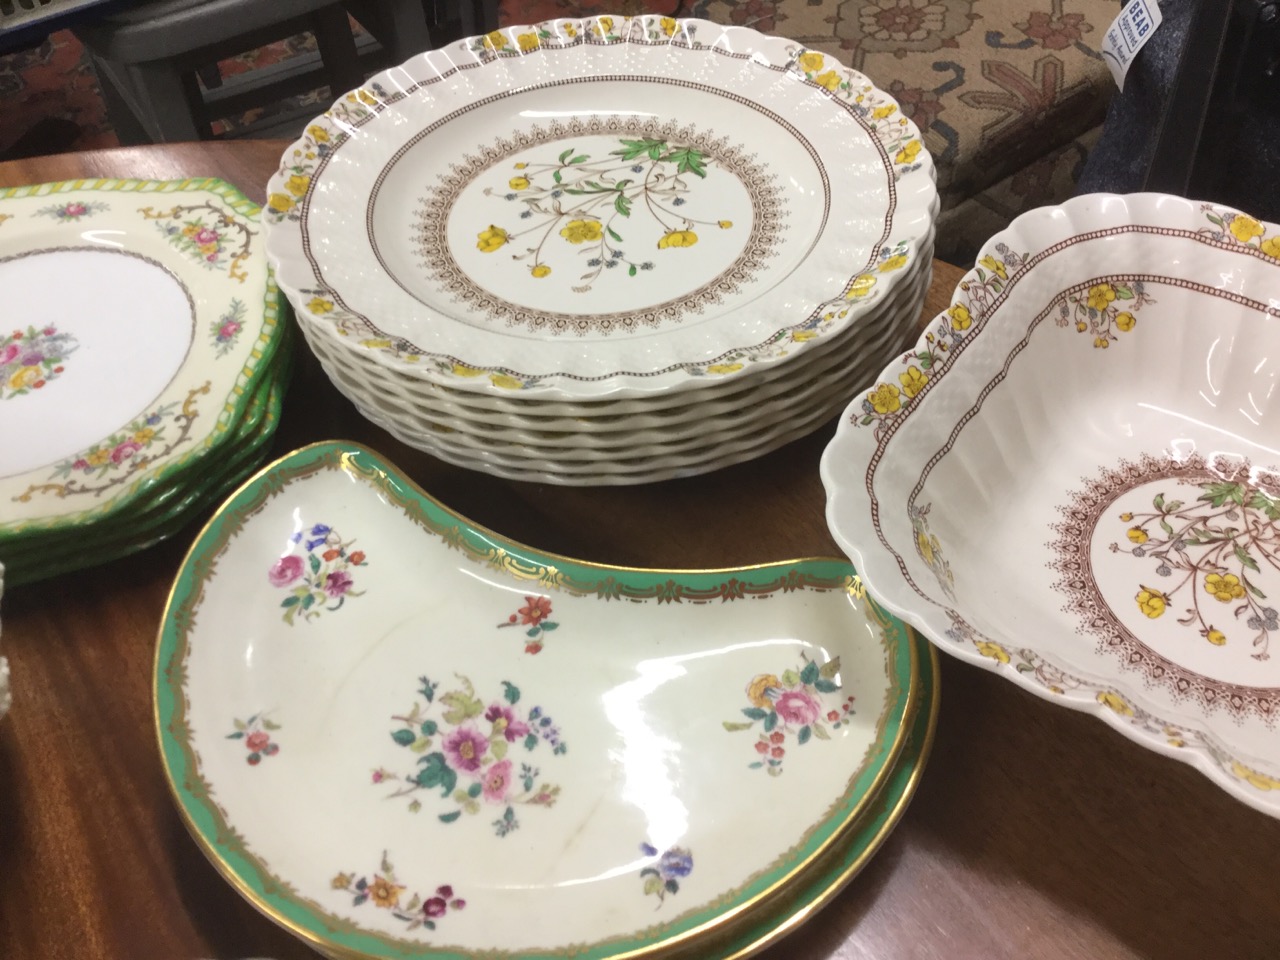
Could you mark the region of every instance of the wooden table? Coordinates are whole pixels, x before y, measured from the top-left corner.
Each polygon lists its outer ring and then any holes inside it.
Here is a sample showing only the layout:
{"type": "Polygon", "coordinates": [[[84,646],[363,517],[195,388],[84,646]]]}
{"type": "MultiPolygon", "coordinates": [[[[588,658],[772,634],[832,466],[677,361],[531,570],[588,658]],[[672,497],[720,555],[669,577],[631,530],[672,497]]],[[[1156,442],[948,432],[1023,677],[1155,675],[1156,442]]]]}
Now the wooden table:
{"type": "MultiPolygon", "coordinates": [[[[934,754],[916,798],[896,832],[863,873],[817,918],[765,954],[769,960],[936,958],[1275,958],[1280,952],[1280,824],[1226,796],[1191,768],[1144,751],[1090,717],[1046,704],[997,677],[943,657],[943,704],[934,754]]],[[[197,523],[185,537],[103,568],[15,590],[4,598],[2,647],[13,669],[15,707],[0,727],[0,956],[6,960],[167,960],[314,957],[311,951],[263,917],[220,879],[187,835],[169,797],[154,739],[151,693],[153,645],[167,590],[197,523]]],[[[825,528],[818,462],[833,425],[760,460],[700,478],[635,488],[582,490],[506,482],[452,467],[403,446],[360,418],[311,362],[302,363],[274,447],[276,456],[317,438],[354,438],[380,451],[450,507],[517,540],[580,558],[624,565],[714,567],[838,553],[825,528]]],[[[0,164],[0,186],[97,176],[159,178],[217,175],[259,200],[283,143],[247,142],[129,149],[0,164]]],[[[926,309],[928,317],[944,307],[961,271],[939,262],[926,309]]]]}

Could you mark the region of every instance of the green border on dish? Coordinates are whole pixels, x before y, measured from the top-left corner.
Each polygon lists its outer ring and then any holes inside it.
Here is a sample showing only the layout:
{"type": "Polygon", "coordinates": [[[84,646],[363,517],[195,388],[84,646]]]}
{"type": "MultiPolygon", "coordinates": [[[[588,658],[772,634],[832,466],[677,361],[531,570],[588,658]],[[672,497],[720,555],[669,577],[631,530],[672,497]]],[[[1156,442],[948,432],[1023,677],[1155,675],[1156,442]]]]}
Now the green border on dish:
{"type": "MultiPolygon", "coordinates": [[[[327,441],[294,451],[258,473],[227,500],[195,540],[175,580],[158,635],[154,680],[157,734],[167,776],[181,814],[197,843],[229,882],[265,915],[326,952],[374,957],[430,957],[439,960],[462,960],[475,954],[462,948],[407,941],[359,929],[355,924],[326,914],[320,907],[290,892],[286,882],[269,874],[245,849],[234,825],[225,821],[197,767],[185,720],[186,636],[220,551],[248,517],[297,478],[325,469],[338,469],[381,490],[415,522],[477,562],[494,565],[547,588],[608,600],[643,599],[674,603],[732,599],[775,590],[850,589],[859,582],[848,561],[824,559],[779,562],[746,568],[706,571],[648,570],[611,567],[538,552],[476,525],[440,504],[366,447],[327,441]]],[[[892,773],[906,741],[918,693],[919,648],[907,625],[883,612],[867,599],[882,624],[889,657],[891,698],[875,748],[880,751],[804,840],[771,866],[715,905],[692,910],[668,922],[602,943],[574,946],[573,955],[581,960],[598,960],[669,952],[700,939],[713,939],[720,924],[777,894],[809,864],[848,835],[892,773]]],[[[516,951],[486,950],[484,956],[542,960],[565,956],[564,951],[533,947],[516,951]]]]}
{"type": "MultiPolygon", "coordinates": [[[[37,531],[71,529],[112,514],[131,505],[141,493],[156,484],[163,484],[221,443],[225,435],[239,420],[251,401],[254,389],[280,345],[287,321],[282,313],[282,298],[274,279],[274,273],[268,264],[263,306],[263,329],[246,363],[242,368],[210,434],[196,446],[157,468],[145,470],[118,494],[92,508],[78,512],[8,523],[0,522],[0,542],[37,531]]],[[[199,190],[219,196],[237,214],[260,224],[260,207],[232,184],[218,178],[197,178],[171,181],[104,179],[70,180],[0,189],[0,201],[79,191],[129,192],[140,194],[169,194],[199,190]]]]}

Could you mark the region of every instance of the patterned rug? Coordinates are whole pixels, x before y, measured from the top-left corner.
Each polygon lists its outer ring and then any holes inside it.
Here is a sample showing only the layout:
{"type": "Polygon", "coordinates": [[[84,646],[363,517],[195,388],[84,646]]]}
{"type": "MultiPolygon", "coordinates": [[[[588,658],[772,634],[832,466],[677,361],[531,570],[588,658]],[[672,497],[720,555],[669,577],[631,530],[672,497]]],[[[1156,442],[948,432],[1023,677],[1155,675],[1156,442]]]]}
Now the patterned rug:
{"type": "MultiPolygon", "coordinates": [[[[39,47],[0,57],[0,152],[6,150],[40,121],[53,119],[68,121],[79,127],[79,135],[56,144],[60,151],[85,150],[119,145],[108,120],[98,84],[86,52],[70,31],[61,31],[50,36],[39,47]]],[[[502,25],[538,22],[559,17],[578,17],[605,13],[677,15],[681,0],[625,0],[621,3],[595,0],[504,0],[499,9],[502,25]]],[[[236,56],[218,64],[224,78],[273,64],[315,50],[315,38],[305,34],[236,56]]],[[[215,126],[215,133],[225,134],[263,118],[263,111],[254,111],[215,126]]],[[[293,99],[291,105],[314,103],[317,114],[329,105],[329,92],[323,88],[293,99]]]]}

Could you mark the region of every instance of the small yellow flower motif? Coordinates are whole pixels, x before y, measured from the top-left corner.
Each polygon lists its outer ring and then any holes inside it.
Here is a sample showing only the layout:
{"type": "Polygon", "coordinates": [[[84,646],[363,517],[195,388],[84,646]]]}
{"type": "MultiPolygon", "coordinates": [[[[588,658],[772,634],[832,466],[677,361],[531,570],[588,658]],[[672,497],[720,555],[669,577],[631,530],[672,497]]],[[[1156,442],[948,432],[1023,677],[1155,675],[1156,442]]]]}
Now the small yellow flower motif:
{"type": "Polygon", "coordinates": [[[369,338],[360,341],[361,346],[368,349],[389,349],[392,345],[392,341],[387,338],[369,338]]]}
{"type": "Polygon", "coordinates": [[[913,140],[899,150],[894,159],[897,164],[908,164],[914,162],[922,147],[921,141],[917,140],[913,140]]]}
{"type": "Polygon", "coordinates": [[[564,34],[570,38],[576,38],[578,34],[577,28],[571,23],[565,23],[563,26],[564,34]]]}
{"type": "Polygon", "coordinates": [[[92,466],[100,466],[104,464],[109,460],[110,454],[109,450],[101,448],[92,452],[86,456],[87,462],[92,466]]]}
{"type": "Polygon", "coordinates": [[[525,190],[529,187],[530,183],[527,177],[521,176],[510,178],[509,183],[510,189],[517,191],[525,190]]]}
{"type": "Polygon", "coordinates": [[[1107,691],[1097,694],[1097,701],[1118,714],[1129,717],[1134,717],[1134,710],[1125,700],[1118,695],[1112,692],[1107,691]]]}
{"type": "Polygon", "coordinates": [[[912,365],[903,373],[899,374],[899,379],[902,384],[903,392],[908,398],[912,398],[919,393],[928,380],[928,376],[918,366],[912,365]]]}
{"type": "Polygon", "coordinates": [[[1222,603],[1228,603],[1235,599],[1242,599],[1245,595],[1245,590],[1238,577],[1233,574],[1222,575],[1214,573],[1205,577],[1204,589],[1222,603]]]}
{"type": "Polygon", "coordinates": [[[874,275],[868,274],[861,274],[854,278],[849,291],[846,295],[846,299],[858,299],[867,295],[877,283],[877,279],[874,275]]]}
{"type": "Polygon", "coordinates": [[[665,249],[673,247],[690,247],[697,243],[698,239],[696,232],[686,230],[673,231],[666,234],[657,242],[658,249],[665,249]]]}
{"type": "Polygon", "coordinates": [[[373,95],[364,89],[357,90],[357,96],[360,101],[367,106],[375,106],[380,102],[373,95]]]}
{"type": "Polygon", "coordinates": [[[1136,324],[1136,319],[1132,313],[1126,312],[1122,312],[1116,316],[1116,326],[1123,332],[1130,332],[1136,324]]]}
{"type": "Polygon", "coordinates": [[[606,16],[598,19],[598,27],[602,35],[605,34],[612,33],[614,26],[614,18],[606,16]]]}
{"type": "Polygon", "coordinates": [[[471,378],[481,375],[486,371],[466,365],[456,363],[452,365],[451,371],[454,375],[471,378]]]}
{"type": "Polygon", "coordinates": [[[732,221],[726,220],[718,220],[718,226],[722,229],[730,229],[733,225],[732,221]]]}
{"type": "Polygon", "coordinates": [[[527,168],[528,164],[525,162],[518,162],[514,164],[514,168],[518,170],[522,170],[527,168]]]}
{"type": "Polygon", "coordinates": [[[1177,748],[1185,747],[1185,741],[1180,738],[1172,737],[1167,740],[1169,746],[1177,748]]]}
{"type": "Polygon", "coordinates": [[[548,265],[544,264],[538,264],[531,269],[531,275],[535,278],[543,278],[549,275],[552,271],[548,265]]]}
{"type": "Polygon", "coordinates": [[[560,235],[570,243],[579,244],[586,242],[593,242],[599,240],[602,234],[602,227],[600,222],[596,220],[573,220],[560,230],[560,235]]]}
{"type": "Polygon", "coordinates": [[[1001,663],[1006,664],[1010,662],[1010,656],[1004,648],[998,644],[987,641],[976,641],[975,646],[981,655],[995,660],[1001,663]]]}
{"type": "Polygon", "coordinates": [[[818,335],[816,331],[812,330],[806,330],[802,331],[797,331],[792,333],[790,339],[794,342],[805,342],[814,338],[818,335]]]}
{"type": "Polygon", "coordinates": [[[877,108],[871,112],[874,119],[883,119],[892,115],[897,109],[896,105],[890,104],[877,108]]]}
{"type": "Polygon", "coordinates": [[[406,888],[393,882],[386,878],[375,875],[374,881],[368,887],[369,895],[376,907],[388,909],[398,907],[400,893],[406,888]]]}
{"type": "Polygon", "coordinates": [[[813,79],[815,83],[830,92],[834,92],[840,87],[841,79],[838,73],[833,70],[828,70],[814,77],[813,79]]]}
{"type": "Polygon", "coordinates": [[[1249,769],[1236,760],[1232,764],[1232,772],[1239,778],[1246,781],[1258,789],[1266,791],[1280,789],[1280,780],[1249,769]]]}
{"type": "Polygon", "coordinates": [[[319,125],[312,125],[307,128],[307,132],[313,140],[319,143],[326,143],[330,142],[331,138],[327,129],[319,125]]]}
{"type": "Polygon", "coordinates": [[[490,253],[496,251],[508,241],[509,235],[505,230],[494,225],[490,225],[488,229],[478,234],[477,247],[481,252],[490,253]]]}
{"type": "Polygon", "coordinates": [[[508,42],[506,36],[501,31],[495,30],[486,35],[484,45],[488,48],[495,51],[500,51],[506,48],[508,42]]]}
{"type": "Polygon", "coordinates": [[[1225,644],[1227,639],[1224,633],[1218,629],[1210,628],[1205,635],[1206,640],[1210,643],[1216,646],[1221,646],[1225,644]]]}
{"type": "Polygon", "coordinates": [[[807,73],[815,73],[821,70],[825,61],[823,55],[816,52],[810,51],[801,55],[797,61],[802,70],[807,73]]]}
{"type": "Polygon", "coordinates": [[[1135,544],[1142,544],[1148,541],[1149,537],[1145,530],[1140,527],[1131,527],[1127,532],[1127,536],[1130,541],[1135,544]]]}
{"type": "Polygon", "coordinates": [[[867,398],[876,412],[882,415],[886,415],[897,411],[901,408],[900,391],[898,387],[888,383],[879,383],[876,388],[868,393],[867,398]]]}
{"type": "Polygon", "coordinates": [[[335,304],[330,300],[319,297],[313,297],[307,304],[308,311],[314,314],[321,315],[327,314],[331,312],[335,309],[335,304]]]}
{"type": "Polygon", "coordinates": [[[879,267],[879,272],[891,272],[902,268],[908,261],[907,255],[902,254],[897,254],[886,259],[879,267]]]}
{"type": "Polygon", "coordinates": [[[285,188],[296,197],[301,197],[306,193],[310,183],[310,177],[296,174],[292,174],[285,182],[285,188]]]}
{"type": "Polygon", "coordinates": [[[508,375],[500,374],[490,374],[490,380],[492,384],[498,388],[512,390],[518,390],[523,387],[523,383],[517,378],[508,375]]]}
{"type": "Polygon", "coordinates": [[[1007,273],[1005,265],[991,256],[985,256],[979,262],[979,264],[997,275],[1002,279],[1007,279],[1007,273]]]}
{"type": "Polygon", "coordinates": [[[962,304],[954,304],[947,312],[951,319],[951,325],[954,331],[961,332],[968,329],[971,324],[971,315],[969,310],[962,304]]]}
{"type": "Polygon", "coordinates": [[[1164,613],[1167,607],[1168,598],[1160,591],[1141,585],[1139,592],[1135,595],[1135,599],[1142,613],[1150,619],[1156,619],[1164,613]]]}
{"type": "Polygon", "coordinates": [[[1083,321],[1079,321],[1076,325],[1076,329],[1080,332],[1085,332],[1088,328],[1087,324],[1083,321]]]}
{"type": "Polygon", "coordinates": [[[273,210],[279,213],[286,213],[295,206],[295,200],[289,195],[282,193],[272,193],[268,200],[268,206],[273,210]]]}
{"type": "Polygon", "coordinates": [[[747,696],[753,705],[762,708],[772,708],[772,701],[765,695],[768,688],[781,689],[783,683],[777,676],[770,674],[763,674],[755,677],[750,683],[747,689],[747,696]]]}
{"type": "Polygon", "coordinates": [[[1265,255],[1274,259],[1280,259],[1280,236],[1276,236],[1262,241],[1260,248],[1265,255]]]}
{"type": "Polygon", "coordinates": [[[1133,514],[1130,512],[1126,512],[1119,515],[1119,519],[1123,522],[1130,522],[1133,518],[1133,514]]]}
{"type": "Polygon", "coordinates": [[[1113,285],[1109,283],[1102,283],[1090,287],[1087,298],[1087,303],[1089,307],[1100,311],[1104,310],[1116,299],[1117,293],[1113,285]]]}
{"type": "Polygon", "coordinates": [[[1242,214],[1236,214],[1227,227],[1232,234],[1240,243],[1249,243],[1252,238],[1260,236],[1264,233],[1264,229],[1260,222],[1253,218],[1242,214]]]}
{"type": "Polygon", "coordinates": [[[923,529],[917,532],[917,547],[922,557],[928,565],[932,567],[935,562],[935,544],[936,538],[930,538],[923,529]]]}
{"type": "Polygon", "coordinates": [[[306,159],[310,159],[312,160],[316,159],[317,155],[314,151],[308,151],[305,155],[306,159]]]}
{"type": "Polygon", "coordinates": [[[351,875],[343,873],[338,873],[331,881],[331,887],[336,890],[343,890],[349,887],[353,879],[351,875]]]}
{"type": "Polygon", "coordinates": [[[673,36],[677,28],[677,22],[674,18],[668,17],[663,17],[660,22],[661,28],[664,34],[669,37],[673,36]]]}
{"type": "Polygon", "coordinates": [[[744,365],[741,363],[721,363],[710,365],[706,368],[708,373],[720,375],[724,375],[734,373],[742,369],[744,365]]]}
{"type": "Polygon", "coordinates": [[[40,376],[40,367],[32,365],[30,366],[25,365],[19,367],[17,371],[10,377],[8,386],[12,390],[18,390],[26,388],[38,380],[40,376]]]}
{"type": "Polygon", "coordinates": [[[134,434],[132,439],[139,444],[147,444],[155,437],[155,430],[150,427],[145,427],[134,434]]]}
{"type": "Polygon", "coordinates": [[[1094,347],[1100,349],[1109,349],[1110,341],[1108,338],[1100,336],[1095,338],[1094,347]]]}
{"type": "Polygon", "coordinates": [[[536,49],[541,45],[538,36],[533,33],[524,33],[517,36],[517,43],[521,52],[529,52],[536,49]]]}

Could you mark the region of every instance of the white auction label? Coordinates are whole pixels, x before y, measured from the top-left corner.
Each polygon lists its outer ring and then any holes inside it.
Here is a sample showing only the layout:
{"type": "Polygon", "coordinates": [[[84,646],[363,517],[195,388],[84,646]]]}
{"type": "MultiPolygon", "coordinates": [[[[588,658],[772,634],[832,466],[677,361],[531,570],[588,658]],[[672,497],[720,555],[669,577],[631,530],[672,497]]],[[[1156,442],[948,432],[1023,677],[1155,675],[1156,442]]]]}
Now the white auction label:
{"type": "Polygon", "coordinates": [[[1123,89],[1125,77],[1136,55],[1154,33],[1163,20],[1157,0],[1131,0],[1108,28],[1100,51],[1118,86],[1123,89]]]}

